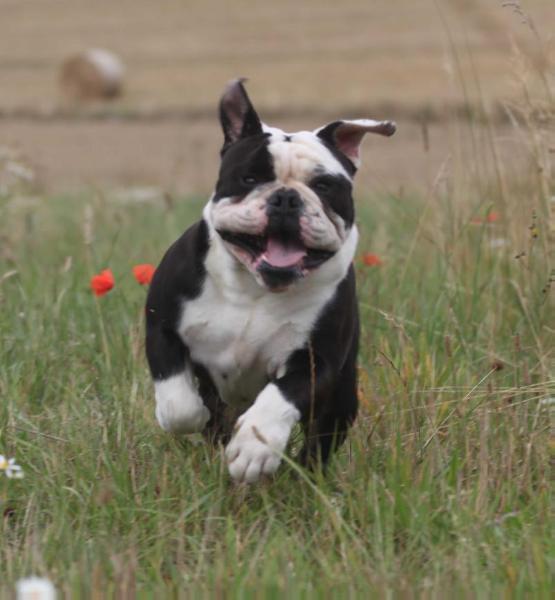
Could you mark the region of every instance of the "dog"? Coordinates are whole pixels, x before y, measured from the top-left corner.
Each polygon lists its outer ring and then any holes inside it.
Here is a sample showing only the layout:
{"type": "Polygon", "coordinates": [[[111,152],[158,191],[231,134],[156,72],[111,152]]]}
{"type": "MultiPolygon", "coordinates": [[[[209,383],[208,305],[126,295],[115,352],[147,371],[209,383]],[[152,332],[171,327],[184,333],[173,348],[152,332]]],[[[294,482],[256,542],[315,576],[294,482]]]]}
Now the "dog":
{"type": "Polygon", "coordinates": [[[301,423],[305,443],[297,459],[304,465],[325,465],[333,451],[343,442],[357,414],[357,358],[359,339],[359,322],[353,261],[358,239],[351,185],[360,163],[360,144],[366,132],[391,136],[397,127],[392,121],[338,120],[316,130],[287,133],[262,123],[246,92],[243,78],[228,83],[220,101],[219,111],[224,137],[218,180],[200,220],[189,228],[166,252],[152,279],[146,306],[146,351],[155,391],[157,421],[165,431],[177,434],[201,432],[226,444],[225,454],[231,478],[252,483],[276,472],[294,426],[301,423]]]}

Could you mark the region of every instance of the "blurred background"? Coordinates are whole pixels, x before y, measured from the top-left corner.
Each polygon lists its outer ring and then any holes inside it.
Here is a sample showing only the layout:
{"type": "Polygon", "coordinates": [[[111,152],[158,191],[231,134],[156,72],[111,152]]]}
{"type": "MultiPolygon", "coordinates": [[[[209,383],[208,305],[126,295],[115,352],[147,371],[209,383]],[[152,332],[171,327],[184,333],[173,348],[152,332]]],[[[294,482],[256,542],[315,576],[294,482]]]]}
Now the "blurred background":
{"type": "Polygon", "coordinates": [[[263,120],[287,130],[310,129],[341,117],[394,118],[400,127],[392,140],[367,140],[364,150],[365,163],[360,175],[361,184],[380,190],[417,189],[430,186],[454,153],[474,153],[470,138],[460,133],[470,126],[494,127],[500,151],[518,159],[518,140],[509,134],[511,126],[510,108],[521,92],[521,80],[530,67],[541,75],[527,88],[529,94],[542,85],[542,77],[553,77],[552,62],[555,2],[551,0],[504,2],[493,0],[400,0],[394,2],[359,0],[205,1],[195,0],[119,0],[0,0],[0,145],[20,175],[50,193],[86,187],[160,189],[175,193],[209,192],[215,181],[221,135],[216,117],[217,100],[226,82],[237,76],[249,77],[248,90],[263,120]],[[113,52],[116,85],[95,95],[93,76],[79,60],[93,47],[113,52]]]}

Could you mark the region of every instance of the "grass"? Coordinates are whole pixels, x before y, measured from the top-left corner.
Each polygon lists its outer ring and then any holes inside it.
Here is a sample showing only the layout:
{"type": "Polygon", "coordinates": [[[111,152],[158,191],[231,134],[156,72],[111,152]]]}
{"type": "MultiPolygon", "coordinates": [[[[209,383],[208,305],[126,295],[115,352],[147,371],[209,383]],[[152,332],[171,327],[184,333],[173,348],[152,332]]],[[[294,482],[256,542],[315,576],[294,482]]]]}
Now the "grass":
{"type": "Polygon", "coordinates": [[[459,142],[440,173],[430,175],[427,193],[413,196],[405,191],[370,195],[359,187],[357,208],[361,239],[356,263],[362,324],[360,364],[360,416],[326,476],[310,477],[288,457],[273,480],[249,487],[231,484],[220,449],[209,447],[198,438],[176,438],[163,433],[155,423],[153,393],[144,358],[143,309],[146,291],[130,275],[134,263],[157,262],[168,245],[201,213],[201,198],[126,199],[123,193],[92,191],[69,197],[34,195],[14,188],[0,199],[0,454],[16,458],[26,472],[22,481],[0,477],[0,598],[11,595],[16,579],[33,574],[50,577],[64,597],[214,597],[218,598],[345,597],[551,597],[555,551],[550,464],[555,448],[551,434],[555,398],[554,323],[555,198],[546,124],[554,121],[553,96],[546,78],[545,103],[532,100],[527,76],[519,82],[525,102],[507,108],[527,169],[517,173],[512,164],[502,163],[486,106],[479,106],[466,124],[450,123],[459,142]],[[91,274],[108,267],[114,271],[117,286],[107,295],[96,299],[88,287],[91,274]],[[364,252],[378,253],[383,264],[369,267],[359,259],[364,252]],[[470,158],[461,150],[472,146],[470,158]]]}
{"type": "Polygon", "coordinates": [[[363,197],[357,207],[362,235],[360,251],[378,252],[384,264],[367,268],[357,259],[363,329],[361,359],[361,414],[350,437],[326,476],[311,480],[289,460],[273,480],[253,487],[236,487],[229,481],[220,449],[211,449],[196,439],[176,439],[160,431],[153,416],[153,395],[143,354],[143,290],[129,272],[134,263],[158,261],[165,248],[202,210],[199,199],[174,199],[146,204],[124,204],[120,198],[91,192],[78,197],[4,198],[2,206],[3,266],[0,272],[0,453],[17,458],[27,474],[23,480],[0,479],[0,596],[8,595],[16,579],[33,573],[49,576],[67,597],[361,597],[406,596],[443,597],[449,592],[476,597],[550,595],[555,534],[550,518],[549,427],[555,388],[553,358],[555,313],[549,301],[548,201],[535,179],[514,181],[510,197],[499,186],[466,193],[464,186],[437,185],[427,197],[363,197]],[[96,299],[88,288],[89,275],[107,266],[113,269],[117,285],[107,296],[96,299]]]}

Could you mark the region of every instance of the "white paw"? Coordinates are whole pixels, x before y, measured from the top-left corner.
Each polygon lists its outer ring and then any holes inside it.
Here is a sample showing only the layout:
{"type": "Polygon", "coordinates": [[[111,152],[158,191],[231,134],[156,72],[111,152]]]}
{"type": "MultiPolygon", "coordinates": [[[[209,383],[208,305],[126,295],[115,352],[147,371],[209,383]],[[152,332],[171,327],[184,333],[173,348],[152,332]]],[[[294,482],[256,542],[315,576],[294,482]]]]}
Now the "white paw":
{"type": "Polygon", "coordinates": [[[197,391],[189,380],[186,373],[182,373],[161,381],[155,382],[156,412],[156,417],[161,427],[167,432],[183,434],[201,432],[210,418],[210,412],[204,405],[197,391]]]}
{"type": "Polygon", "coordinates": [[[289,432],[273,431],[266,429],[260,431],[257,426],[248,421],[242,424],[234,437],[226,449],[226,456],[231,477],[237,481],[255,482],[263,475],[269,475],[275,473],[281,461],[281,455],[285,449],[289,432]]]}
{"type": "Polygon", "coordinates": [[[237,420],[238,429],[225,451],[229,472],[232,478],[237,481],[256,482],[261,476],[274,474],[281,461],[281,457],[286,447],[293,426],[300,416],[299,412],[292,404],[285,400],[274,384],[270,384],[261,392],[254,405],[237,420]]]}

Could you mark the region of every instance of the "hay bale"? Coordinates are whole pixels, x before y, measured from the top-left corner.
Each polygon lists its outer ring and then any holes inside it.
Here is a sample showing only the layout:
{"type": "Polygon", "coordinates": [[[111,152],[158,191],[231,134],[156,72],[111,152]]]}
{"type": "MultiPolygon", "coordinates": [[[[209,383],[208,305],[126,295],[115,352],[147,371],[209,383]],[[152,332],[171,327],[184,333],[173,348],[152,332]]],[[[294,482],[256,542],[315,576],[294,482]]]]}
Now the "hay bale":
{"type": "Polygon", "coordinates": [[[60,85],[65,96],[72,100],[113,99],[122,93],[125,69],[121,60],[112,52],[102,49],[90,49],[79,54],[69,57],[62,65],[60,75],[60,85]]]}

